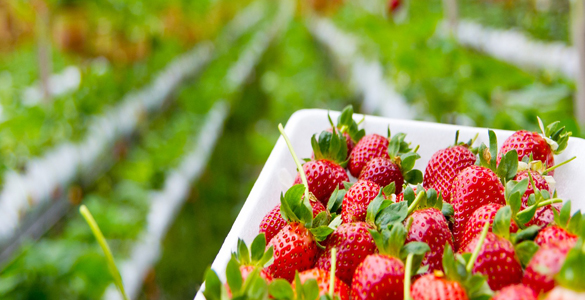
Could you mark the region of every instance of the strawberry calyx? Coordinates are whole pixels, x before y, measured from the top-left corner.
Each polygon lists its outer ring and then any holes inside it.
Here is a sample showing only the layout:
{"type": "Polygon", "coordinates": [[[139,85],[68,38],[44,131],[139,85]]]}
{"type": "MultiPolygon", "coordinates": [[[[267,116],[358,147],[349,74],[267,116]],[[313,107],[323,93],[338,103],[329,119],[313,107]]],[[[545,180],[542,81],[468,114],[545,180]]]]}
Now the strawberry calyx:
{"type": "Polygon", "coordinates": [[[406,134],[404,133],[399,133],[392,136],[390,129],[388,126],[388,140],[389,138],[388,153],[391,161],[397,165],[401,171],[405,183],[418,184],[422,182],[423,178],[423,173],[419,170],[414,168],[416,161],[422,157],[417,153],[419,146],[417,146],[413,149],[410,148],[410,144],[404,141],[406,134]]]}
{"type": "Polygon", "coordinates": [[[559,272],[556,274],[555,279],[556,283],[565,288],[578,292],[585,292],[585,285],[582,284],[585,282],[585,244],[582,238],[577,241],[575,246],[569,251],[563,264],[559,272]]]}
{"type": "Polygon", "coordinates": [[[322,131],[317,139],[316,134],[311,137],[311,144],[313,149],[315,160],[327,159],[336,163],[345,168],[349,160],[347,155],[348,151],[347,144],[345,138],[341,132],[334,129],[334,132],[322,131]]]}
{"type": "Polygon", "coordinates": [[[249,249],[246,244],[242,239],[238,239],[237,248],[236,252],[232,252],[232,256],[235,260],[240,266],[245,266],[266,267],[273,263],[273,248],[272,246],[266,249],[266,241],[265,234],[261,233],[255,237],[249,249]]]}
{"type": "Polygon", "coordinates": [[[205,274],[205,288],[202,293],[207,300],[241,299],[266,299],[268,296],[268,285],[265,279],[260,276],[261,266],[256,266],[252,272],[250,272],[245,280],[243,278],[240,270],[240,266],[235,257],[232,257],[228,263],[226,269],[227,286],[222,284],[216,272],[210,268],[208,268],[205,274]]]}
{"type": "Polygon", "coordinates": [[[550,124],[545,127],[541,119],[537,117],[542,136],[550,147],[554,154],[560,154],[567,147],[570,136],[572,136],[572,132],[566,130],[565,126],[561,126],[559,121],[556,121],[550,124]]]}
{"type": "Polygon", "coordinates": [[[457,146],[462,146],[467,148],[475,154],[477,154],[479,148],[477,147],[473,147],[473,145],[477,139],[479,135],[479,133],[476,134],[473,138],[466,142],[463,142],[459,141],[459,136],[460,132],[458,129],[455,134],[455,140],[453,145],[452,146],[452,147],[457,146]]]}
{"type": "Polygon", "coordinates": [[[365,136],[365,129],[358,129],[359,123],[363,122],[363,118],[358,124],[353,119],[353,115],[354,111],[352,105],[349,105],[344,108],[342,112],[339,116],[337,120],[337,125],[334,125],[329,114],[328,117],[329,121],[333,128],[337,129],[342,133],[346,133],[350,136],[351,140],[355,143],[359,142],[360,139],[365,136]]]}
{"type": "Polygon", "coordinates": [[[497,161],[498,149],[496,133],[492,130],[488,130],[489,140],[489,147],[482,143],[478,150],[479,160],[478,162],[480,166],[490,169],[496,174],[504,186],[510,180],[514,179],[518,171],[519,162],[518,153],[514,148],[502,155],[499,165],[497,161]]]}
{"type": "Polygon", "coordinates": [[[459,282],[465,290],[469,299],[488,299],[493,296],[493,292],[490,288],[484,275],[471,273],[478,256],[485,241],[489,228],[489,222],[486,222],[480,236],[478,243],[474,249],[473,253],[455,254],[451,246],[447,242],[444,249],[443,264],[444,272],[436,271],[434,275],[440,277],[444,276],[449,280],[459,282]]]}
{"type": "Polygon", "coordinates": [[[572,216],[571,213],[571,200],[565,202],[559,212],[555,209],[553,209],[554,219],[554,224],[564,229],[568,232],[577,235],[581,237],[585,237],[585,217],[582,215],[580,210],[576,211],[572,216]]]}

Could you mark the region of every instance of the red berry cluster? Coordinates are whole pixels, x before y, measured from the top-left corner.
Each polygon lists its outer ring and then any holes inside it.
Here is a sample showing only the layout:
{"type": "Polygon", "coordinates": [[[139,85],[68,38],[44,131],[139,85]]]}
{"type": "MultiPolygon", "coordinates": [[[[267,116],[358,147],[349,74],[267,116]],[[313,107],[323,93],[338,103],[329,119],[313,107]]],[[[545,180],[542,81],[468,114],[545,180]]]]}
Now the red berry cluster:
{"type": "MultiPolygon", "coordinates": [[[[281,197],[281,202],[261,220],[259,232],[265,234],[266,253],[273,253],[273,259],[265,265],[257,265],[257,276],[268,283],[267,297],[274,299],[301,299],[297,290],[310,291],[312,286],[315,297],[353,299],[585,299],[585,284],[584,278],[582,237],[584,230],[580,212],[571,215],[570,201],[560,206],[551,178],[554,168],[554,155],[565,149],[569,134],[555,121],[539,134],[522,130],[515,133],[498,149],[494,133],[490,131],[490,146],[472,147],[473,140],[466,144],[456,141],[453,146],[437,151],[430,159],[424,173],[413,168],[418,155],[401,133],[385,136],[365,133],[353,119],[353,109],[348,107],[332,127],[312,139],[314,158],[303,165],[293,187],[281,197]],[[287,288],[283,281],[292,283],[287,288]]],[[[251,272],[249,263],[242,263],[240,267],[244,281],[251,272]]]]}

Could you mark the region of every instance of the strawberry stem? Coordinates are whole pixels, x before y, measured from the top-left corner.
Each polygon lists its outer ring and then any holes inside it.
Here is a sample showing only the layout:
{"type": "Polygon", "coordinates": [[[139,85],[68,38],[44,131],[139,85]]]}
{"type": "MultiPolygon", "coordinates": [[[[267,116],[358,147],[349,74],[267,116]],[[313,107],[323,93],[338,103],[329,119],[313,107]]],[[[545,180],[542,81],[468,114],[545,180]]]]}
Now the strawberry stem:
{"type": "Polygon", "coordinates": [[[409,253],[406,260],[404,283],[404,300],[412,300],[411,293],[410,294],[411,284],[411,274],[410,274],[412,269],[413,259],[414,254],[413,253],[409,253]]]}
{"type": "Polygon", "coordinates": [[[309,188],[307,179],[303,168],[295,152],[289,139],[285,133],[282,124],[278,124],[278,128],[286,143],[288,148],[299,171],[300,176],[304,186],[305,186],[305,199],[309,200],[310,199],[309,194],[309,188]]]}
{"type": "Polygon", "coordinates": [[[336,263],[336,255],[337,250],[334,246],[331,251],[331,270],[330,279],[329,294],[332,300],[333,298],[334,300],[334,287],[335,283],[336,263]]]}
{"type": "Polygon", "coordinates": [[[473,139],[471,139],[469,146],[472,146],[475,142],[479,136],[479,132],[478,134],[477,132],[473,139]]]}
{"type": "Polygon", "coordinates": [[[562,203],[563,201],[562,199],[558,198],[554,198],[552,199],[547,200],[540,202],[537,206],[537,208],[539,208],[555,203],[562,203]]]}
{"type": "Polygon", "coordinates": [[[577,158],[576,157],[576,156],[573,157],[563,162],[553,166],[545,170],[544,171],[543,173],[545,174],[551,171],[572,161],[577,158]]]}
{"type": "Polygon", "coordinates": [[[85,205],[81,205],[79,209],[80,213],[88,224],[93,234],[105,255],[108,268],[114,280],[115,284],[119,290],[124,300],[128,300],[129,299],[125,291],[120,273],[116,265],[111,251],[104,236],[99,227],[97,223],[90,212],[85,205]]]}
{"type": "Polygon", "coordinates": [[[408,208],[407,216],[408,215],[410,215],[416,208],[420,202],[423,198],[424,197],[426,197],[426,195],[425,191],[420,191],[412,203],[408,208]]]}
{"type": "Polygon", "coordinates": [[[476,246],[468,263],[466,267],[466,271],[470,274],[473,269],[473,267],[475,263],[487,236],[487,235],[489,228],[490,223],[486,222],[480,236],[480,238],[476,246]]]}
{"type": "Polygon", "coordinates": [[[455,140],[454,145],[457,145],[458,144],[459,132],[460,134],[459,130],[457,130],[455,136],[455,140]]]}

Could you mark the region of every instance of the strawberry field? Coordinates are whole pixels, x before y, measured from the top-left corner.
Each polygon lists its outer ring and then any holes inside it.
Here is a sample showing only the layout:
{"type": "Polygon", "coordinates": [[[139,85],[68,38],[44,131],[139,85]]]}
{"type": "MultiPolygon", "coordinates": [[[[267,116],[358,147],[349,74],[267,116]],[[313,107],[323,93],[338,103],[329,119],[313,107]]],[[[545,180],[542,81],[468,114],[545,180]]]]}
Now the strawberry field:
{"type": "MultiPolygon", "coordinates": [[[[458,29],[449,29],[447,1],[433,0],[386,1],[266,0],[139,1],[5,0],[0,5],[0,299],[122,299],[108,260],[78,208],[85,204],[107,240],[129,299],[193,299],[206,279],[208,300],[226,292],[207,270],[218,254],[280,135],[279,128],[298,110],[310,108],[341,111],[351,104],[355,113],[455,125],[541,132],[537,116],[547,125],[558,120],[562,126],[543,128],[561,153],[565,131],[582,138],[585,124],[579,121],[577,97],[579,90],[576,43],[572,36],[575,7],[570,1],[452,1],[458,6],[458,29]],[[510,45],[509,30],[518,33],[536,48],[529,53],[514,53],[522,45],[500,49],[497,36],[510,45]],[[560,59],[539,64],[539,53],[547,54],[550,45],[558,46],[560,59]]],[[[292,218],[325,234],[329,228],[351,227],[367,235],[372,226],[380,230],[368,236],[372,250],[400,256],[402,244],[414,241],[377,212],[389,207],[397,210],[389,217],[407,224],[417,213],[437,221],[442,231],[440,246],[413,243],[400,264],[410,261],[411,273],[442,269],[449,279],[463,284],[469,299],[489,299],[485,284],[494,291],[538,271],[529,260],[546,241],[538,240],[533,224],[545,228],[550,222],[564,223],[552,236],[568,236],[572,242],[550,250],[580,265],[584,254],[573,249],[580,231],[580,215],[557,203],[554,187],[540,175],[555,164],[533,153],[515,167],[517,161],[490,148],[488,134],[468,160],[497,171],[493,181],[501,186],[503,196],[490,207],[479,205],[463,217],[442,183],[433,183],[424,165],[414,167],[418,148],[391,128],[383,152],[405,169],[393,170],[405,180],[378,182],[377,167],[353,166],[343,133],[351,133],[351,146],[356,146],[362,134],[355,133],[369,122],[356,116],[325,135],[314,129],[319,147],[313,160],[328,159],[340,164],[342,180],[324,192],[298,186],[282,188],[292,218]],[[481,280],[468,255],[457,256],[458,251],[477,253],[482,244],[501,245],[518,265],[507,280],[481,280]],[[373,196],[368,203],[352,207],[342,204],[346,190],[360,186],[373,196]],[[466,236],[457,228],[441,227],[460,218],[473,225],[466,236]],[[321,208],[312,207],[314,222],[303,200],[315,195],[321,208]],[[510,175],[513,169],[531,168],[536,175],[510,175]],[[375,184],[356,183],[351,188],[341,183],[359,178],[375,184]],[[541,160],[546,166],[525,161],[531,159],[541,160]],[[424,206],[435,211],[422,213],[424,206]],[[426,246],[431,250],[423,261],[426,246]],[[351,222],[368,220],[359,226],[351,222]],[[487,234],[484,223],[491,224],[487,234]]],[[[347,253],[316,247],[315,270],[302,275],[329,285],[332,251],[340,262],[347,253]]],[[[237,262],[267,263],[262,245],[271,244],[266,231],[266,239],[246,240],[251,251],[238,244],[237,262]]],[[[248,299],[265,299],[270,291],[275,298],[292,299],[290,287],[280,281],[253,296],[235,285],[232,278],[228,288],[248,299]]],[[[332,292],[342,299],[352,288],[353,270],[337,270],[343,284],[332,292]]],[[[573,269],[558,265],[559,276],[546,284],[574,285],[573,269]]],[[[276,259],[267,275],[294,281],[295,273],[277,274],[287,268],[276,259]]],[[[420,285],[426,284],[415,276],[411,282],[414,300],[420,285]]],[[[266,277],[253,269],[251,278],[260,286],[266,277]]],[[[340,232],[319,241],[348,240],[340,232]]],[[[315,289],[311,282],[299,288],[312,295],[315,289]]],[[[225,266],[215,270],[225,283],[225,266]]],[[[475,267],[489,269],[480,256],[475,267]]],[[[373,265],[398,262],[371,261],[373,265]]],[[[532,287],[542,283],[533,278],[532,287]]],[[[279,175],[273,181],[287,181],[279,175]]],[[[398,290],[403,291],[403,275],[398,290]]],[[[453,136],[443,146],[452,144],[453,136]]]]}

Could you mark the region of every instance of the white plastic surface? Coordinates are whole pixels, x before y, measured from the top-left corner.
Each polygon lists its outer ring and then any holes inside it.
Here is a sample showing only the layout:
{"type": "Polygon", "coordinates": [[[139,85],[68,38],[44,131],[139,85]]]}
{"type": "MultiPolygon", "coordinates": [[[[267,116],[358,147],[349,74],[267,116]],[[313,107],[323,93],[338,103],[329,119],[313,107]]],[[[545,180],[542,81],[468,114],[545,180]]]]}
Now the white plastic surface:
{"type": "MultiPolygon", "coordinates": [[[[248,245],[258,233],[259,224],[264,215],[279,203],[279,194],[292,185],[296,169],[282,136],[277,142],[266,163],[261,173],[212,265],[223,281],[225,280],[224,271],[231,254],[236,248],[238,238],[243,238],[248,245]]],[[[422,156],[417,162],[415,167],[423,171],[434,152],[452,145],[456,130],[460,131],[459,141],[466,141],[480,133],[475,145],[482,143],[488,144],[488,136],[487,129],[407,120],[391,119],[373,116],[366,116],[365,120],[360,127],[365,128],[367,134],[376,133],[386,136],[388,125],[393,133],[403,132],[408,134],[406,140],[420,146],[418,153],[422,156]]],[[[555,171],[556,186],[560,197],[572,200],[574,210],[580,209],[585,211],[585,200],[579,193],[579,189],[585,182],[582,170],[585,170],[585,140],[578,138],[571,138],[567,149],[560,155],[554,158],[557,163],[577,155],[577,159],[555,171]]],[[[312,150],[310,144],[310,139],[312,135],[329,127],[326,110],[312,109],[301,110],[293,114],[286,125],[285,130],[290,139],[297,154],[301,157],[310,157],[312,150]]],[[[511,135],[514,131],[495,130],[500,146],[507,137],[511,135]]],[[[332,119],[336,120],[339,112],[331,112],[332,119]]],[[[198,293],[195,300],[204,300],[202,294],[198,293]]],[[[355,114],[354,119],[359,120],[363,117],[355,114]]]]}

